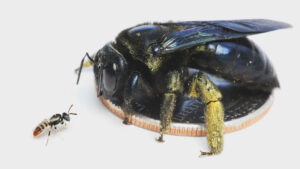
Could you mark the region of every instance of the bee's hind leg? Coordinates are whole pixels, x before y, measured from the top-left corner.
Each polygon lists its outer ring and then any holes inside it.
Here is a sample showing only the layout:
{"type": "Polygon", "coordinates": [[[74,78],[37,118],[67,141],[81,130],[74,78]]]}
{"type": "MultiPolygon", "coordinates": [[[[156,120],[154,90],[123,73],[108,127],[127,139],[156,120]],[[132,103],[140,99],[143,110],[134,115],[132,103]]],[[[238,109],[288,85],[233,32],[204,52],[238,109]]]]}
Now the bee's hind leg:
{"type": "Polygon", "coordinates": [[[219,90],[208,77],[204,74],[199,72],[192,75],[191,79],[188,83],[188,90],[187,94],[189,98],[196,98],[200,97],[205,104],[206,104],[204,113],[205,117],[206,136],[208,144],[210,148],[210,152],[201,152],[201,155],[211,155],[218,154],[222,151],[223,147],[224,118],[223,111],[223,106],[220,100],[221,100],[222,96],[219,90]]]}

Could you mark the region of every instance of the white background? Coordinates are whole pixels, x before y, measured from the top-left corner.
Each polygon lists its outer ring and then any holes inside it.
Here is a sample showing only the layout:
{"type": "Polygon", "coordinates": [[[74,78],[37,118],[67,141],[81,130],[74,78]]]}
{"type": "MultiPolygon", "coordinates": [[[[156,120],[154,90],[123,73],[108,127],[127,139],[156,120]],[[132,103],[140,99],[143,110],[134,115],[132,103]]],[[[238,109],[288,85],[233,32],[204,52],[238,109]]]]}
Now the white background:
{"type": "Polygon", "coordinates": [[[153,0],[143,1],[133,1],[127,0],[118,2],[110,0],[100,1],[45,1],[37,0],[17,1],[13,0],[7,1],[0,0],[0,7],[0,105],[0,168],[106,168],[202,168],[206,167],[215,168],[257,168],[268,167],[289,168],[299,168],[299,143],[299,116],[299,84],[300,63],[299,48],[299,5],[296,1],[264,1],[260,0],[234,1],[226,0],[218,2],[210,0],[202,1],[174,1],[157,1],[153,0]],[[205,137],[189,137],[165,136],[166,143],[158,144],[154,139],[158,134],[133,126],[123,126],[121,120],[104,108],[96,96],[92,69],[84,70],[79,87],[75,85],[76,77],[74,70],[78,66],[85,52],[94,53],[106,43],[113,40],[121,30],[145,22],[158,21],[162,22],[169,21],[237,19],[263,18],[284,21],[293,25],[292,29],[282,30],[250,37],[267,53],[276,69],[281,85],[281,89],[275,91],[275,101],[269,113],[260,121],[254,125],[241,131],[225,135],[225,144],[223,153],[214,157],[198,158],[201,150],[208,150],[205,137]],[[40,121],[56,113],[60,113],[67,110],[71,103],[75,104],[72,111],[78,113],[78,117],[72,117],[71,122],[66,130],[53,134],[47,147],[45,147],[46,135],[38,138],[33,138],[32,131],[40,121]]]}

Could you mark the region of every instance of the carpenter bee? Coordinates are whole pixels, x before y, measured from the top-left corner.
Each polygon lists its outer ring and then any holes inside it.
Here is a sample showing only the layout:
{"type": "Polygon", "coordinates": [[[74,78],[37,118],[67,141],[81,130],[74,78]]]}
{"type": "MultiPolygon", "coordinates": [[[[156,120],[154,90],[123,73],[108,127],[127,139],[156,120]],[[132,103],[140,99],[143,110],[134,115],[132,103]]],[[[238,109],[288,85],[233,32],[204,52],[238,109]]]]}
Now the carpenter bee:
{"type": "Polygon", "coordinates": [[[220,153],[223,148],[223,133],[237,130],[246,127],[260,119],[270,107],[272,100],[272,90],[280,86],[276,74],[270,61],[262,51],[250,40],[246,36],[290,27],[290,24],[264,19],[250,19],[248,20],[213,21],[197,21],[157,23],[145,23],[123,30],[116,38],[114,42],[108,43],[94,55],[90,56],[86,53],[78,69],[78,84],[82,68],[93,65],[97,89],[97,95],[104,104],[113,112],[124,119],[123,123],[130,123],[159,132],[160,136],[157,141],[162,142],[164,133],[179,135],[199,136],[206,135],[210,151],[201,153],[201,155],[211,155],[220,153]],[[90,58],[87,62],[83,62],[86,57],[90,58]]]}

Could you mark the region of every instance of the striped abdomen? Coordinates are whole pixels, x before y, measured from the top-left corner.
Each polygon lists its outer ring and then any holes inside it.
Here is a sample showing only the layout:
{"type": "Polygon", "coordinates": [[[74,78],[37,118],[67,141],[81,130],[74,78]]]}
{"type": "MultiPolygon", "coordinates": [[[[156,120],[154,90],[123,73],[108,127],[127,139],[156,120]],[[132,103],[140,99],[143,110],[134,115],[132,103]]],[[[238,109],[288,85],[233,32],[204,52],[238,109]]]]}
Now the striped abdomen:
{"type": "Polygon", "coordinates": [[[35,129],[33,133],[33,136],[37,136],[47,129],[50,125],[49,126],[49,121],[50,120],[46,119],[42,121],[35,129]]]}

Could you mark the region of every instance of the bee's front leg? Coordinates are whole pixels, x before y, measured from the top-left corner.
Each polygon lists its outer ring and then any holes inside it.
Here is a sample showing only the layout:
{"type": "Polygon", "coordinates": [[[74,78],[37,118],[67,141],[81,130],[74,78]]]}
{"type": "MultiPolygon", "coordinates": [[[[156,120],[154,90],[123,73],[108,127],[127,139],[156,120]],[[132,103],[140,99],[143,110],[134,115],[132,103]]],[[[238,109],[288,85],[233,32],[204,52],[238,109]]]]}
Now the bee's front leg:
{"type": "Polygon", "coordinates": [[[206,104],[205,111],[205,117],[206,135],[208,143],[210,148],[210,152],[201,152],[201,155],[210,155],[217,154],[221,152],[223,148],[223,137],[224,123],[223,106],[220,100],[221,100],[222,96],[220,92],[216,86],[210,80],[205,74],[201,73],[196,73],[192,75],[192,76],[188,84],[188,91],[187,93],[189,98],[194,98],[201,97],[202,101],[206,104]]]}
{"type": "Polygon", "coordinates": [[[125,86],[123,109],[125,115],[123,123],[125,124],[129,124],[132,122],[131,121],[130,117],[135,113],[147,114],[149,110],[148,111],[149,107],[153,107],[153,102],[158,99],[157,98],[153,89],[147,80],[138,72],[134,72],[130,74],[126,87],[125,86]]]}
{"type": "Polygon", "coordinates": [[[162,103],[160,109],[160,121],[161,119],[160,128],[160,134],[159,138],[155,139],[159,142],[163,142],[163,136],[167,131],[172,121],[172,117],[175,109],[179,94],[182,93],[183,89],[182,76],[180,72],[178,71],[170,71],[167,76],[166,89],[165,93],[163,93],[162,99],[162,103]]]}

